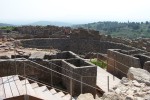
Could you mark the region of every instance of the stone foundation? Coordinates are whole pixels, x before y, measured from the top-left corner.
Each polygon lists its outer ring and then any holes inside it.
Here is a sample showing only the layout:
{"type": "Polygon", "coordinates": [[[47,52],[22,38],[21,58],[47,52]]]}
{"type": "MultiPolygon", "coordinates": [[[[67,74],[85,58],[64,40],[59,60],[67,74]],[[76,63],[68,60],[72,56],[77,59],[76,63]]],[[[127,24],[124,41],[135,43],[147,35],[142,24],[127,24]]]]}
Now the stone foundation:
{"type": "Polygon", "coordinates": [[[108,64],[107,71],[120,78],[125,77],[126,77],[128,70],[130,67],[149,69],[149,68],[145,62],[150,61],[150,57],[147,56],[143,54],[145,52],[129,50],[125,51],[127,50],[113,49],[109,49],[107,53],[108,57],[107,62],[108,60],[108,64]]]}
{"type": "Polygon", "coordinates": [[[84,60],[75,54],[71,52],[61,52],[63,53],[58,53],[55,55],[48,55],[44,58],[49,58],[47,59],[37,59],[32,58],[31,60],[23,59],[8,59],[0,60],[0,77],[5,76],[12,75],[16,75],[16,74],[29,77],[29,78],[33,78],[53,86],[56,87],[58,87],[64,90],[65,90],[74,96],[77,96],[82,93],[92,93],[95,97],[96,93],[96,89],[91,87],[96,87],[96,81],[97,71],[97,67],[94,65],[84,60]],[[81,81],[87,84],[84,84],[79,81],[81,81]],[[49,70],[52,69],[53,71],[49,70]]]}
{"type": "Polygon", "coordinates": [[[76,39],[70,38],[63,38],[65,39],[59,38],[55,38],[51,39],[34,39],[22,40],[20,41],[24,47],[33,48],[39,48],[43,49],[44,47],[44,49],[52,47],[56,49],[58,49],[62,51],[70,51],[74,52],[78,54],[85,54],[90,52],[94,52],[107,53],[107,49],[119,49],[130,50],[134,50],[134,48],[123,44],[110,42],[106,41],[93,40],[89,39],[82,39],[74,38],[76,39]]]}

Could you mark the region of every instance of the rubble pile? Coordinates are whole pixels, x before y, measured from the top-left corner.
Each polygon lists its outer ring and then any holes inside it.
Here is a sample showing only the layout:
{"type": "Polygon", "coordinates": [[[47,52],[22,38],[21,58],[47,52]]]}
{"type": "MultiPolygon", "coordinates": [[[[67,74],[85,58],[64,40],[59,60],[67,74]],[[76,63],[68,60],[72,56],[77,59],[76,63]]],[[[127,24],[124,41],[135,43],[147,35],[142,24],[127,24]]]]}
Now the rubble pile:
{"type": "MultiPolygon", "coordinates": [[[[121,81],[118,85],[114,86],[113,89],[112,88],[109,92],[102,94],[104,95],[100,98],[96,98],[95,100],[150,100],[150,73],[147,71],[143,69],[137,68],[135,68],[131,67],[128,72],[128,74],[127,78],[123,77],[121,81]]],[[[77,100],[89,100],[93,100],[93,98],[91,99],[91,97],[91,95],[87,94],[83,94],[79,96],[77,100]],[[86,99],[84,99],[85,96],[86,98],[86,99]],[[87,99],[88,98],[90,98],[90,99],[87,99]],[[88,97],[89,95],[90,97],[88,97]]]]}

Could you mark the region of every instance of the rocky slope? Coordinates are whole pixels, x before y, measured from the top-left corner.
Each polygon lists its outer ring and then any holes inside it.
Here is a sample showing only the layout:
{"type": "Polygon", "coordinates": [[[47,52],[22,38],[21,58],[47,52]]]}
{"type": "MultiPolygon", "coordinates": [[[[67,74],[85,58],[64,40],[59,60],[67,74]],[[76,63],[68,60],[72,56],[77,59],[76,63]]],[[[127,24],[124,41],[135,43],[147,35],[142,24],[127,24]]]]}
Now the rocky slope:
{"type": "MultiPolygon", "coordinates": [[[[97,100],[150,100],[150,73],[147,71],[139,68],[135,68],[131,67],[128,72],[128,74],[127,78],[122,78],[121,82],[111,90],[109,91],[111,92],[105,93],[104,94],[101,98],[95,99],[97,100]]],[[[91,99],[91,96],[90,99],[87,99],[88,97],[86,96],[90,94],[85,94],[86,99],[83,98],[85,97],[83,95],[79,96],[77,100],[91,100],[95,100],[93,99],[91,99]]]]}

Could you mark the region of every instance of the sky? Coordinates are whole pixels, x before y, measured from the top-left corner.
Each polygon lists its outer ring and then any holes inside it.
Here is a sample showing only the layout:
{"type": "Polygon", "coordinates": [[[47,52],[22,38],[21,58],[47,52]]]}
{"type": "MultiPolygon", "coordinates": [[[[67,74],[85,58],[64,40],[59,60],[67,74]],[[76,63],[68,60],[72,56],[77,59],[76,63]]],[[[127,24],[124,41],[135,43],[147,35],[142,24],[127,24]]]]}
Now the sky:
{"type": "Polygon", "coordinates": [[[92,22],[105,21],[117,21],[121,22],[134,21],[139,22],[144,21],[150,21],[150,0],[0,0],[0,23],[11,23],[15,24],[24,23],[29,23],[39,21],[50,21],[65,22],[75,24],[88,23],[92,22]]]}

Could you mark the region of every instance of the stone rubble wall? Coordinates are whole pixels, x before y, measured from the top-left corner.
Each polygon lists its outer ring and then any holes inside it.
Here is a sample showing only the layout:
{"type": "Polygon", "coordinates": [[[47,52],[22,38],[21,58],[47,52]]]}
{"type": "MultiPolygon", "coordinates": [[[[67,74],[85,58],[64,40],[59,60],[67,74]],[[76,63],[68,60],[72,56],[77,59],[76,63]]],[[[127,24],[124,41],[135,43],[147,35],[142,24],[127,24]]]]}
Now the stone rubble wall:
{"type": "Polygon", "coordinates": [[[120,78],[123,78],[121,77],[126,76],[128,70],[132,65],[132,67],[136,67],[140,68],[140,60],[138,58],[132,57],[129,55],[124,54],[120,53],[116,50],[117,51],[110,49],[109,49],[107,53],[108,58],[108,62],[107,71],[115,75],[120,78]]]}
{"type": "Polygon", "coordinates": [[[128,73],[127,78],[123,77],[120,83],[114,87],[113,88],[113,89],[109,91],[110,92],[104,94],[101,98],[97,99],[98,100],[149,100],[150,98],[150,73],[148,71],[144,70],[145,69],[131,67],[128,71],[128,73]]]}
{"type": "Polygon", "coordinates": [[[77,100],[146,100],[150,100],[150,73],[147,71],[139,68],[135,68],[131,67],[128,72],[128,77],[123,77],[119,84],[115,86],[110,90],[109,91],[109,92],[104,93],[102,97],[97,97],[94,99],[94,97],[89,93],[84,94],[80,94],[77,98],[77,100]]]}
{"type": "Polygon", "coordinates": [[[107,53],[107,49],[120,49],[129,50],[133,50],[134,48],[128,46],[123,44],[110,42],[104,41],[95,40],[87,39],[77,39],[65,38],[63,39],[57,38],[55,39],[36,39],[22,40],[20,41],[24,47],[35,48],[48,48],[52,47],[56,49],[58,49],[62,51],[72,51],[78,54],[84,54],[90,52],[94,52],[107,53]]]}
{"type": "Polygon", "coordinates": [[[142,52],[140,51],[138,52],[136,51],[137,54],[133,53],[134,55],[129,54],[131,53],[127,54],[125,52],[125,54],[122,52],[120,52],[120,49],[109,49],[107,53],[108,58],[107,60],[108,62],[107,71],[111,73],[119,78],[126,77],[128,71],[130,67],[140,68],[144,69],[143,68],[149,71],[149,69],[150,67],[148,62],[146,61],[150,61],[149,57],[145,55],[140,54],[138,54],[142,52]]]}
{"type": "Polygon", "coordinates": [[[143,68],[144,69],[150,72],[150,61],[146,61],[143,68]]]}

